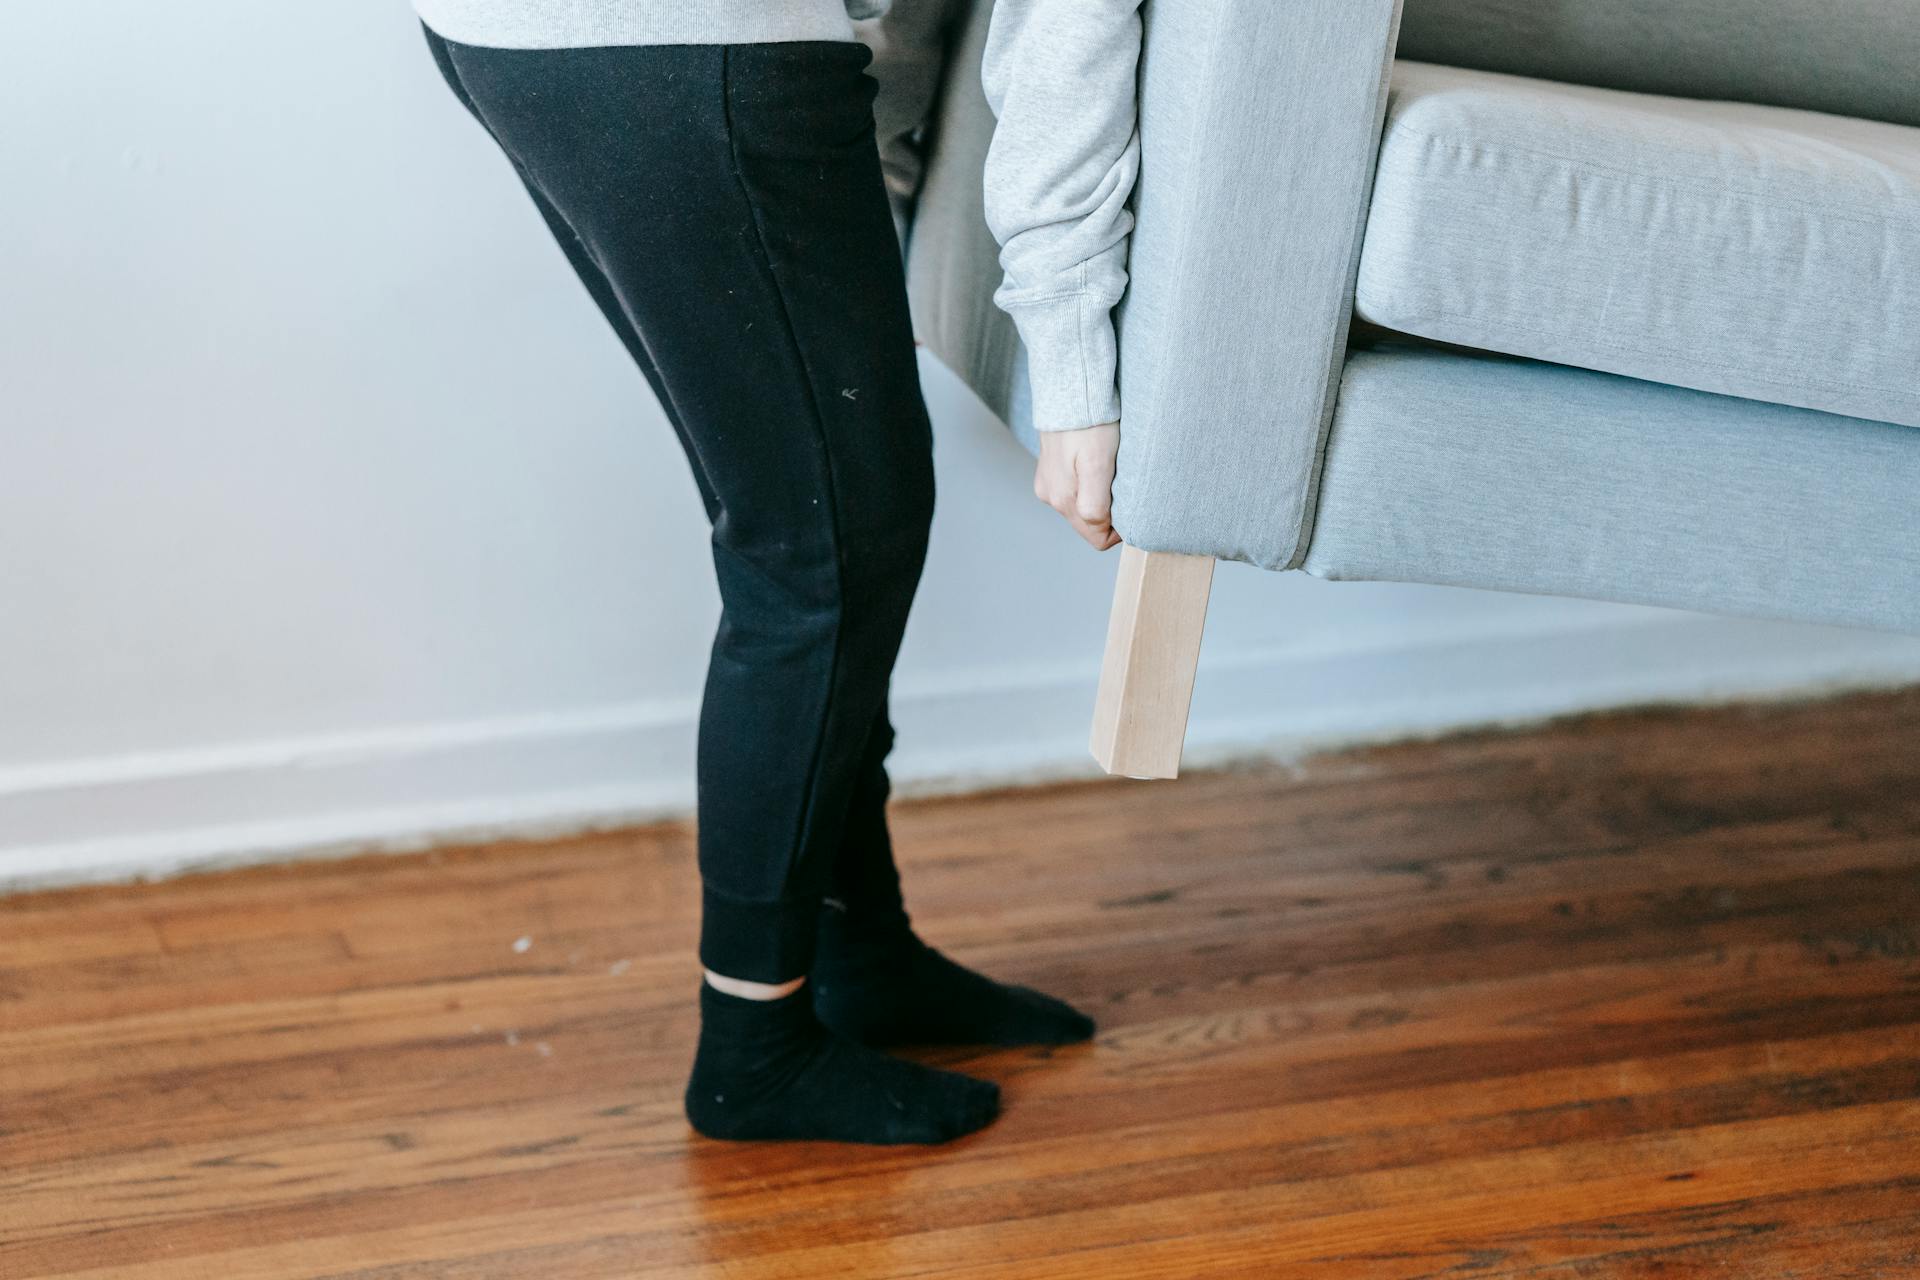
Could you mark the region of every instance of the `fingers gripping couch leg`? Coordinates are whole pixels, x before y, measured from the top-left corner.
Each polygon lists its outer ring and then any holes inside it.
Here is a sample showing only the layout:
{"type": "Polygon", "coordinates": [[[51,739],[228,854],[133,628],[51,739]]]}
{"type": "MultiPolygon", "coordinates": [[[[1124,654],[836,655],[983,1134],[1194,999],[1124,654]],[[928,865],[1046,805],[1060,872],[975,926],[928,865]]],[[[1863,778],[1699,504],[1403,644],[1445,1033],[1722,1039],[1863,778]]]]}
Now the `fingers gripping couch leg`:
{"type": "Polygon", "coordinates": [[[1128,545],[1122,551],[1092,729],[1091,753],[1106,772],[1140,778],[1172,778],[1178,774],[1214,566],[1212,557],[1141,551],[1128,545]]]}

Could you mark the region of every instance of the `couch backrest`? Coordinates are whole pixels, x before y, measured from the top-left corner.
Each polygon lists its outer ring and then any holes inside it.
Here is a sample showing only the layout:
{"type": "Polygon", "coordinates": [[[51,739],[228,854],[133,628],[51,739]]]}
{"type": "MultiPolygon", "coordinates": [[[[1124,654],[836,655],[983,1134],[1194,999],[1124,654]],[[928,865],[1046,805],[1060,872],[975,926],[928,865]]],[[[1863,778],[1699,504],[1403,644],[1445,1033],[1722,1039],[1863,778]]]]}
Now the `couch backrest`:
{"type": "Polygon", "coordinates": [[[1405,0],[1400,57],[1640,92],[1787,106],[1920,126],[1920,0],[1405,0]]]}

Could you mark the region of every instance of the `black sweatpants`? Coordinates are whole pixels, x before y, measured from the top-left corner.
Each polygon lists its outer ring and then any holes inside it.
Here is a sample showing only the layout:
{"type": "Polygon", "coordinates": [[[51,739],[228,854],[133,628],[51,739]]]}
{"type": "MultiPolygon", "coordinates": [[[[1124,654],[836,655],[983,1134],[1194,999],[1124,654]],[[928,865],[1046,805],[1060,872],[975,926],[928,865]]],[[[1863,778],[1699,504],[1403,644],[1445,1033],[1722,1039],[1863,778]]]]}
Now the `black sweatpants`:
{"type": "Polygon", "coordinates": [[[919,385],[901,266],[875,145],[868,49],[856,42],[501,50],[453,44],[428,31],[428,41],[447,82],[511,160],[577,273],[653,388],[683,446],[712,522],[712,548],[723,605],[701,711],[698,772],[699,861],[705,894],[699,958],[708,969],[746,981],[783,982],[809,970],[821,898],[829,893],[867,911],[899,910],[898,883],[885,824],[888,683],[922,566],[934,497],[930,429],[919,385]]]}

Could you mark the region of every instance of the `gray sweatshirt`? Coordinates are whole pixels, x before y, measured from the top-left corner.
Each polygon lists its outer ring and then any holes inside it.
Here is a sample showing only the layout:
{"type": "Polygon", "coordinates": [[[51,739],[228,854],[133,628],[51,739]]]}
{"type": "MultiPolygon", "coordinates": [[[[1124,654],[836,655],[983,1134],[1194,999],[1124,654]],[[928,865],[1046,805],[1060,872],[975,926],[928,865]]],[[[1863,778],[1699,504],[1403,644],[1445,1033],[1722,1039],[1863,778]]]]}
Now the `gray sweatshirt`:
{"type": "Polygon", "coordinates": [[[888,7],[887,0],[413,0],[420,18],[441,37],[460,43],[499,48],[527,49],[660,44],[715,44],[854,39],[851,19],[877,17],[888,7]]]}
{"type": "MultiPolygon", "coordinates": [[[[994,300],[1013,317],[1028,351],[1034,425],[1041,431],[1066,430],[1119,420],[1112,310],[1127,285],[1125,261],[1132,221],[1128,206],[1138,172],[1135,84],[1141,37],[1138,0],[996,0],[984,58],[981,81],[998,123],[986,162],[985,219],[1000,246],[1004,277],[994,300]]],[[[455,42],[499,48],[561,48],[616,45],[741,43],[861,39],[875,48],[876,111],[883,165],[897,210],[906,206],[919,179],[918,130],[931,107],[947,30],[967,0],[413,0],[418,15],[438,34],[455,42]]]]}
{"type": "Polygon", "coordinates": [[[1120,420],[1112,310],[1127,286],[1126,258],[1133,221],[1129,206],[1139,171],[1136,83],[1142,36],[1138,0],[997,0],[983,57],[982,83],[997,123],[985,165],[985,216],[1000,249],[1003,278],[994,300],[1013,317],[1028,353],[1034,427],[1041,431],[1067,430],[1120,420]]]}

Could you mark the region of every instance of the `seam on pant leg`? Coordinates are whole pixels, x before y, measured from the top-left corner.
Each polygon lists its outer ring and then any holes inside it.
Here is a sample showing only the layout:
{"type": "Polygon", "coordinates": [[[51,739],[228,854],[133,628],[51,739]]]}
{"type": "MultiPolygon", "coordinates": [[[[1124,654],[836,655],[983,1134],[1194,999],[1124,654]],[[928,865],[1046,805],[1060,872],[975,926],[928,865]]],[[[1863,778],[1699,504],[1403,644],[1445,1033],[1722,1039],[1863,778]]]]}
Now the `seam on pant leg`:
{"type": "Polygon", "coordinates": [[[814,811],[828,728],[839,687],[845,622],[844,615],[847,575],[843,559],[844,542],[839,527],[839,507],[833,467],[833,457],[815,377],[795,328],[786,293],[772,264],[759,209],[747,185],[741,167],[732,108],[731,79],[732,48],[721,47],[721,97],[730,168],[749,217],[757,263],[778,303],[780,320],[798,367],[802,370],[813,427],[819,438],[827,484],[826,495],[838,605],[835,621],[833,650],[821,723],[806,770],[803,804],[788,852],[787,879],[797,866],[814,811]]]}

